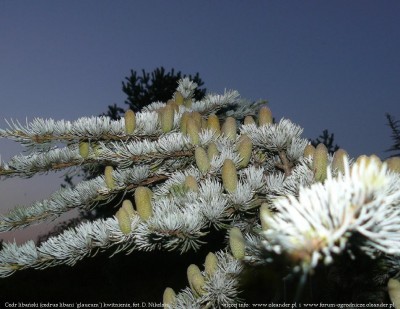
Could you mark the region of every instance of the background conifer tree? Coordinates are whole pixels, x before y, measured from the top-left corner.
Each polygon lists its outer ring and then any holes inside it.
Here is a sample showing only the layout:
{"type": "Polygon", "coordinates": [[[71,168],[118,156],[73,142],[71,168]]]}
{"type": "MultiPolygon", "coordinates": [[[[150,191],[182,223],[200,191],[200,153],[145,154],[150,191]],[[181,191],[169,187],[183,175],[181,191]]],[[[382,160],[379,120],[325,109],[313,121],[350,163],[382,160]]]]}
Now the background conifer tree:
{"type": "Polygon", "coordinates": [[[394,116],[390,115],[391,114],[386,114],[387,122],[388,120],[388,125],[390,128],[392,132],[391,137],[393,141],[393,145],[386,151],[393,153],[389,156],[391,157],[400,156],[400,122],[399,120],[395,120],[394,116]]]}
{"type": "Polygon", "coordinates": [[[339,145],[335,144],[334,143],[334,133],[329,133],[328,129],[325,129],[320,136],[315,139],[313,139],[312,138],[311,143],[315,148],[318,144],[322,143],[323,144],[327,147],[328,151],[329,154],[333,155],[334,152],[340,148],[339,145]]]}

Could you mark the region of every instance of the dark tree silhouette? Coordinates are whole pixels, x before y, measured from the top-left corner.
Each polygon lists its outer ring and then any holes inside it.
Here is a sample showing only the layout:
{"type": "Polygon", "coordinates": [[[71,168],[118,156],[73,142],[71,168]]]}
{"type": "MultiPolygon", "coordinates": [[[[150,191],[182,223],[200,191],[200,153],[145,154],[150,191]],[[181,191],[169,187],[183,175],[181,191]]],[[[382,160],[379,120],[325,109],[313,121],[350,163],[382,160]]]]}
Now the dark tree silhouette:
{"type": "Polygon", "coordinates": [[[174,69],[167,73],[163,67],[159,67],[150,73],[146,73],[144,69],[139,77],[137,72],[131,69],[131,75],[125,78],[125,82],[122,82],[122,90],[128,96],[124,103],[128,104],[129,108],[136,112],[140,110],[145,106],[153,102],[159,101],[164,102],[172,98],[173,95],[176,90],[177,84],[180,78],[189,77],[190,79],[198,84],[198,88],[193,95],[196,100],[201,100],[204,96],[206,92],[206,88],[199,88],[204,85],[204,83],[199,76],[199,72],[194,75],[195,76],[182,74],[180,70],[176,72],[174,69]]]}
{"type": "Polygon", "coordinates": [[[116,120],[120,119],[122,114],[124,113],[124,109],[120,107],[117,106],[115,102],[113,105],[109,105],[108,107],[108,111],[106,113],[100,114],[103,116],[107,116],[114,120],[116,120]]]}
{"type": "Polygon", "coordinates": [[[393,116],[387,113],[386,117],[388,121],[388,125],[390,128],[392,132],[391,137],[393,141],[393,145],[387,150],[385,151],[390,152],[395,152],[390,155],[390,157],[400,156],[400,122],[399,120],[395,120],[393,116]]]}
{"type": "Polygon", "coordinates": [[[325,145],[327,147],[329,154],[333,154],[334,152],[340,148],[336,143],[334,146],[334,133],[328,133],[330,132],[326,129],[325,129],[320,136],[315,139],[313,139],[311,140],[311,144],[315,147],[319,144],[321,143],[325,145]]]}

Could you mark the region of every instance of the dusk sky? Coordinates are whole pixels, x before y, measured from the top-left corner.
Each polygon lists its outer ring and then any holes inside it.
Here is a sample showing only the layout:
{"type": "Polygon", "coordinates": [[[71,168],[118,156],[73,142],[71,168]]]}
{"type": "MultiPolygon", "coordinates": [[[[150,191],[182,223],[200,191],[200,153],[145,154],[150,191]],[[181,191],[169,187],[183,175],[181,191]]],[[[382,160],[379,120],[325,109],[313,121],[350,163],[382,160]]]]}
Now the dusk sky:
{"type": "MultiPolygon", "coordinates": [[[[243,98],[251,100],[267,99],[276,120],[286,117],[304,128],[303,137],[316,138],[325,128],[335,134],[335,141],[353,157],[363,154],[376,154],[385,159],[389,155],[386,151],[392,145],[391,134],[385,116],[386,112],[400,120],[400,1],[394,1],[133,1],[0,1],[0,128],[6,128],[6,120],[14,119],[23,122],[37,117],[74,120],[82,116],[98,115],[108,110],[107,106],[115,103],[126,109],[125,98],[120,85],[131,69],[151,71],[158,67],[173,68],[187,74],[199,73],[208,91],[221,93],[226,89],[238,90],[243,98]]],[[[0,213],[17,205],[27,205],[34,200],[45,198],[62,183],[62,175],[53,173],[28,180],[6,179],[0,183],[0,213]]],[[[0,234],[0,239],[36,239],[35,233],[45,231],[51,225],[43,224],[38,228],[31,228],[26,233],[17,232],[0,234]]],[[[0,140],[1,160],[8,161],[10,157],[23,151],[13,142],[0,140]]]]}

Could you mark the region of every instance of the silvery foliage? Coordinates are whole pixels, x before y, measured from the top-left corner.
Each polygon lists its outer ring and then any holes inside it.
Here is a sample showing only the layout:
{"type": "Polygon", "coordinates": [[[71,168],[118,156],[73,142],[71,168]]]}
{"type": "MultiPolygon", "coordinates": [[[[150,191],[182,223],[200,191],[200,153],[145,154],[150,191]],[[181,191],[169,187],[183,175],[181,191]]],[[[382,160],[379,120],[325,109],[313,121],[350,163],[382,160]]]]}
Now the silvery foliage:
{"type": "Polygon", "coordinates": [[[287,153],[294,159],[298,159],[303,154],[300,148],[304,148],[308,142],[300,137],[303,130],[300,126],[293,124],[289,119],[282,119],[276,124],[270,124],[257,127],[255,124],[242,125],[241,132],[247,134],[251,139],[255,145],[271,151],[291,150],[287,153]]]}
{"type": "MultiPolygon", "coordinates": [[[[276,123],[260,126],[252,124],[239,126],[239,134],[247,134],[253,142],[252,157],[247,168],[240,167],[241,158],[237,148],[240,136],[233,140],[207,129],[200,133],[200,145],[192,145],[190,139],[179,131],[180,119],[185,111],[198,111],[205,116],[239,101],[237,91],[227,91],[222,95],[209,95],[200,102],[193,102],[194,83],[184,78],[177,87],[186,100],[191,100],[191,107],[181,106],[174,116],[172,132],[162,133],[156,109],[166,106],[164,102],[155,102],[136,115],[136,128],[133,134],[126,135],[124,119],[113,121],[106,117],[85,117],[73,122],[36,119],[24,126],[17,122],[11,122],[8,129],[0,131],[0,137],[7,137],[27,146],[30,152],[0,163],[0,176],[13,176],[28,177],[51,170],[87,164],[103,164],[107,162],[115,167],[112,175],[115,182],[114,188],[108,188],[103,176],[77,184],[75,188],[60,189],[47,199],[35,202],[27,207],[16,208],[0,216],[0,233],[56,217],[74,208],[91,209],[102,203],[111,201],[118,193],[130,198],[138,186],[149,186],[153,193],[151,201],[153,215],[145,222],[136,213],[131,218],[131,231],[126,234],[122,233],[116,217],[83,223],[37,245],[32,240],[24,244],[5,243],[0,253],[0,277],[9,276],[17,270],[29,268],[43,268],[64,264],[72,265],[84,257],[92,256],[101,250],[112,247],[115,253],[126,251],[176,250],[182,252],[196,250],[203,245],[203,238],[212,228],[229,230],[233,225],[242,229],[246,242],[246,255],[242,263],[232,257],[228,250],[218,251],[218,270],[212,275],[203,274],[206,280],[204,296],[196,297],[191,289],[185,289],[177,295],[176,308],[199,308],[203,306],[215,307],[238,300],[238,278],[244,263],[255,264],[269,263],[282,252],[300,258],[300,268],[307,271],[322,262],[326,264],[332,263],[335,255],[347,251],[351,233],[360,233],[365,241],[357,245],[367,254],[375,256],[380,251],[391,257],[387,259],[396,263],[395,256],[400,256],[399,215],[399,176],[373,164],[348,164],[344,175],[328,166],[328,180],[315,184],[311,158],[302,157],[307,141],[301,137],[302,129],[285,118],[276,123]],[[236,166],[239,180],[236,191],[229,193],[224,189],[221,172],[225,159],[231,159],[236,166]],[[206,149],[211,142],[215,143],[219,153],[210,160],[210,168],[203,173],[197,168],[194,153],[196,147],[200,146],[206,149]],[[259,205],[265,202],[274,214],[264,219],[268,223],[269,229],[263,232],[259,222],[259,205]],[[89,142],[91,150],[86,159],[80,156],[78,146],[80,142],[89,142]],[[188,175],[196,179],[198,190],[184,186],[188,175]]],[[[250,104],[233,113],[238,117],[254,113],[250,104]]],[[[115,201],[117,207],[121,201],[115,201]]]]}
{"type": "Polygon", "coordinates": [[[180,292],[176,297],[176,303],[173,308],[179,309],[194,308],[221,308],[223,305],[236,303],[240,301],[237,297],[239,290],[238,278],[242,270],[243,266],[240,262],[225,251],[220,251],[216,253],[217,261],[217,270],[211,275],[203,271],[202,274],[205,279],[205,284],[203,288],[205,291],[204,295],[198,296],[189,287],[180,292]]]}
{"type": "Polygon", "coordinates": [[[329,264],[333,262],[336,254],[349,251],[349,242],[353,234],[361,235],[364,240],[351,245],[358,247],[368,255],[374,256],[380,252],[390,255],[400,255],[400,235],[399,231],[400,221],[400,191],[398,190],[400,183],[400,175],[387,171],[385,163],[382,167],[375,161],[368,163],[365,159],[350,166],[347,162],[345,174],[333,177],[330,169],[328,169],[328,179],[323,183],[315,183],[308,187],[301,187],[298,193],[298,197],[292,195],[274,200],[273,206],[278,211],[273,216],[265,215],[263,219],[268,223],[269,229],[263,233],[265,248],[272,248],[278,254],[284,252],[294,256],[302,256],[302,262],[300,267],[307,271],[315,267],[320,263],[329,264]]]}
{"type": "Polygon", "coordinates": [[[122,170],[117,170],[113,172],[113,178],[117,180],[115,189],[111,190],[107,187],[103,176],[99,176],[91,180],[83,181],[79,183],[73,188],[62,188],[55,192],[47,199],[40,201],[33,202],[29,207],[19,208],[14,208],[4,215],[0,215],[0,231],[3,232],[18,228],[22,228],[32,224],[47,220],[54,219],[60,215],[74,208],[79,208],[88,210],[93,208],[99,204],[108,202],[114,198],[118,192],[128,190],[132,184],[137,184],[146,179],[151,175],[148,166],[144,165],[122,170]]]}
{"type": "MultiPolygon", "coordinates": [[[[132,235],[126,235],[122,233],[115,218],[109,218],[105,220],[101,219],[91,222],[83,223],[75,228],[68,229],[63,233],[57,236],[51,238],[37,246],[31,240],[19,246],[14,243],[5,243],[3,248],[0,252],[0,277],[5,277],[13,274],[16,270],[28,268],[32,268],[41,269],[62,264],[73,265],[84,257],[95,255],[98,249],[122,244],[124,246],[132,242],[132,235]]],[[[133,230],[139,223],[139,217],[133,217],[131,224],[133,230]]]]}

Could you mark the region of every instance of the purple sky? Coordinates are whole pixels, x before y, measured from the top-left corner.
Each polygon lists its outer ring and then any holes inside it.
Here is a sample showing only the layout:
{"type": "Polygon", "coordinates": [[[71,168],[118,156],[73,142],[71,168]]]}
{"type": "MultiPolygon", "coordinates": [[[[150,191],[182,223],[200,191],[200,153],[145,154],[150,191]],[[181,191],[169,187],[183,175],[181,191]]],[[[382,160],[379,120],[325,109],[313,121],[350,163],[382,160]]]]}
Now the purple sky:
{"type": "MultiPolygon", "coordinates": [[[[400,2],[396,1],[183,1],[4,1],[0,2],[0,127],[6,127],[4,119],[17,119],[22,121],[36,117],[73,120],[81,116],[97,115],[107,110],[107,106],[116,103],[124,108],[124,95],[121,89],[121,82],[131,69],[151,71],[157,67],[174,68],[188,74],[199,72],[208,91],[222,93],[225,88],[238,90],[242,97],[252,100],[267,99],[276,119],[287,117],[304,128],[303,137],[315,138],[326,128],[335,133],[335,141],[353,156],[375,153],[382,157],[388,156],[385,152],[392,144],[384,113],[390,113],[400,120],[400,2]]],[[[57,188],[63,176],[51,174],[28,180],[3,180],[0,185],[0,213],[17,205],[25,205],[34,200],[44,198],[57,188]]],[[[14,143],[0,139],[0,153],[4,161],[21,151],[14,143]]],[[[26,239],[26,233],[0,233],[0,238],[26,239]]]]}

